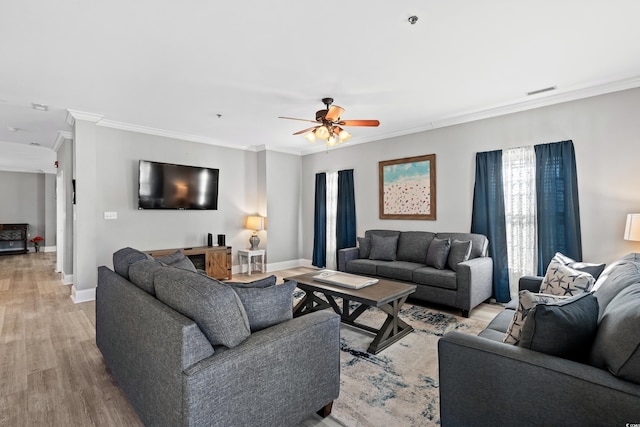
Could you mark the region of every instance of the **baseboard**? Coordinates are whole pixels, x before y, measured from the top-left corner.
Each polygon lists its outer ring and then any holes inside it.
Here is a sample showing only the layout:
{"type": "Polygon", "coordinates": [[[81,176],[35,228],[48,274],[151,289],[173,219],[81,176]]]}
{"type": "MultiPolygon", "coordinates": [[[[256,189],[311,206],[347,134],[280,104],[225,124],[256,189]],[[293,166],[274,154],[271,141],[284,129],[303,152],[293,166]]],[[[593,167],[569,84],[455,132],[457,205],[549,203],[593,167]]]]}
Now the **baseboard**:
{"type": "Polygon", "coordinates": [[[57,251],[57,247],[55,246],[45,246],[42,248],[44,252],[55,252],[57,251]]]}
{"type": "Polygon", "coordinates": [[[266,267],[266,271],[269,272],[299,267],[313,267],[311,264],[311,260],[305,259],[296,259],[298,260],[293,260],[280,262],[276,263],[267,263],[266,267]]]}
{"type": "Polygon", "coordinates": [[[66,274],[63,272],[61,272],[61,280],[63,285],[72,285],[73,283],[74,278],[73,274],[66,274]]]}
{"type": "Polygon", "coordinates": [[[75,304],[81,303],[95,300],[96,290],[95,288],[80,290],[76,289],[75,285],[72,285],[72,291],[71,298],[75,304]]]}

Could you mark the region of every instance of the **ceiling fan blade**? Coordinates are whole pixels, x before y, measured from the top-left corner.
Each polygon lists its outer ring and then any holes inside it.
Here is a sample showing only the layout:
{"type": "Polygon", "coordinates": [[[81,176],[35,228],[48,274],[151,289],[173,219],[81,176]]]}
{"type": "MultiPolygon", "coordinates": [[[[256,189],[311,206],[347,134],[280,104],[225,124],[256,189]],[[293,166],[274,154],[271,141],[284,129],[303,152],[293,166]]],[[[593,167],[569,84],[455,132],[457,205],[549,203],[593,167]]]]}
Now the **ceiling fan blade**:
{"type": "Polygon", "coordinates": [[[318,122],[314,120],[304,119],[288,117],[279,117],[277,118],[285,119],[301,121],[309,122],[314,123],[318,123],[318,122]]]}
{"type": "Polygon", "coordinates": [[[329,109],[325,117],[325,119],[332,122],[338,119],[345,110],[341,107],[334,105],[329,108],[329,109]]]}
{"type": "Polygon", "coordinates": [[[337,123],[341,126],[366,126],[375,127],[379,126],[380,122],[377,120],[342,120],[337,123]]]}
{"type": "Polygon", "coordinates": [[[314,126],[295,133],[292,135],[297,135],[305,133],[317,128],[319,126],[314,126]]]}

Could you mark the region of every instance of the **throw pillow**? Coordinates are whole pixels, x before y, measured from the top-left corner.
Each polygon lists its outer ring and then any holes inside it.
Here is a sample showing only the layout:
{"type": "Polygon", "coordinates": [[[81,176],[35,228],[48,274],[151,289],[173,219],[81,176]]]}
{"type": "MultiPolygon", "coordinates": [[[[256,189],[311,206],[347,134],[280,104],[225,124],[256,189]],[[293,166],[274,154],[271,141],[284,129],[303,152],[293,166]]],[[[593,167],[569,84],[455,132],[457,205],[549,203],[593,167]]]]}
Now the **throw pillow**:
{"type": "Polygon", "coordinates": [[[549,264],[544,278],[540,288],[540,293],[559,295],[571,296],[591,290],[595,282],[594,278],[591,274],[582,272],[569,267],[556,254],[549,264]]]}
{"type": "Polygon", "coordinates": [[[232,287],[241,300],[247,315],[251,331],[255,332],[283,322],[292,319],[293,298],[292,294],[297,285],[296,281],[288,281],[283,284],[271,286],[265,288],[249,287],[232,287]]]}
{"type": "Polygon", "coordinates": [[[451,244],[450,250],[448,256],[447,265],[452,271],[457,271],[457,267],[460,262],[468,261],[471,251],[472,245],[472,241],[466,241],[454,240],[451,244]]]}
{"type": "Polygon", "coordinates": [[[137,286],[152,295],[155,295],[154,280],[155,274],[160,270],[167,267],[156,259],[144,259],[134,264],[129,267],[129,280],[137,286]]]}
{"type": "Polygon", "coordinates": [[[130,265],[142,260],[151,258],[150,256],[136,249],[127,247],[119,250],[113,254],[113,261],[114,271],[124,278],[128,280],[129,278],[128,270],[130,265]]]}
{"type": "Polygon", "coordinates": [[[185,258],[185,256],[183,252],[179,250],[178,250],[171,254],[156,258],[159,261],[167,265],[171,265],[185,258]]]}
{"type": "Polygon", "coordinates": [[[543,353],[573,360],[584,361],[589,352],[598,326],[598,303],[596,297],[591,293],[583,293],[561,301],[550,303],[539,303],[530,310],[522,326],[519,346],[543,353]]]}
{"type": "Polygon", "coordinates": [[[234,288],[265,288],[270,287],[276,285],[277,278],[274,274],[270,276],[262,279],[260,279],[250,282],[223,282],[226,284],[234,288]]]}
{"type": "Polygon", "coordinates": [[[250,336],[250,327],[244,307],[240,299],[231,287],[211,278],[192,272],[174,268],[164,268],[155,275],[154,286],[157,298],[180,313],[196,322],[212,345],[223,345],[230,348],[234,347],[250,336]]]}
{"type": "Polygon", "coordinates": [[[519,291],[518,300],[518,306],[511,321],[504,338],[502,342],[517,345],[520,340],[522,327],[528,315],[533,307],[540,303],[551,303],[565,299],[568,297],[537,293],[532,293],[527,290],[519,291]]]}
{"type": "Polygon", "coordinates": [[[357,239],[358,243],[359,253],[359,258],[364,259],[368,259],[370,255],[371,247],[371,238],[359,237],[357,239]]]}
{"type": "Polygon", "coordinates": [[[608,370],[615,376],[640,384],[640,327],[640,283],[636,283],[625,288],[608,304],[601,319],[592,348],[590,362],[595,366],[608,370]]]}
{"type": "Polygon", "coordinates": [[[166,265],[187,270],[194,272],[198,272],[196,268],[192,261],[179,250],[171,254],[156,259],[166,265]]]}
{"type": "Polygon", "coordinates": [[[384,237],[374,234],[373,234],[371,238],[371,248],[369,258],[373,260],[395,261],[396,257],[397,244],[398,240],[398,236],[392,236],[384,237]]]}
{"type": "Polygon", "coordinates": [[[603,271],[605,267],[605,264],[586,263],[582,262],[576,261],[559,252],[557,252],[554,257],[567,266],[576,270],[587,273],[591,274],[594,278],[596,281],[600,275],[603,271]]]}
{"type": "Polygon", "coordinates": [[[450,240],[448,239],[444,239],[434,238],[430,244],[427,252],[426,265],[432,267],[439,269],[444,269],[446,265],[451,245],[450,240]]]}

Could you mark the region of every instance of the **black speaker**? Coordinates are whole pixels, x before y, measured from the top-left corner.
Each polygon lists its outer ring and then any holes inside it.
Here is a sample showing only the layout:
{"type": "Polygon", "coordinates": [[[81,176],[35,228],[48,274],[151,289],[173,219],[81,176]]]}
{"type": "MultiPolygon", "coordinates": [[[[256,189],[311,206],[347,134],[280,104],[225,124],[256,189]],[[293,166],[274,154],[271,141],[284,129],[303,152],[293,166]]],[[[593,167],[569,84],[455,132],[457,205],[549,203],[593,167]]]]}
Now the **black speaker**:
{"type": "Polygon", "coordinates": [[[225,246],[225,235],[223,234],[219,234],[217,235],[218,245],[221,246],[225,246]]]}
{"type": "Polygon", "coordinates": [[[209,247],[212,247],[213,245],[213,235],[210,233],[208,233],[208,238],[207,243],[209,247]]]}

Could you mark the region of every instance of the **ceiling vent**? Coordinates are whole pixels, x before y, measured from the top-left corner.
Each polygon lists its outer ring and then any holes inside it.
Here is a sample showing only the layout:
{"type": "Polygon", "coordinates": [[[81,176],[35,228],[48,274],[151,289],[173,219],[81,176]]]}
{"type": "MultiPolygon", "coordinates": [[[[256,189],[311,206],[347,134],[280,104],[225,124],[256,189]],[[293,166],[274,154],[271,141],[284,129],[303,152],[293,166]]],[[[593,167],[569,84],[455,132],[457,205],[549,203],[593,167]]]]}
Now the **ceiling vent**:
{"type": "Polygon", "coordinates": [[[529,92],[527,92],[527,96],[530,96],[546,92],[556,90],[557,88],[556,86],[552,86],[550,87],[544,88],[536,90],[529,92]]]}
{"type": "Polygon", "coordinates": [[[32,107],[34,110],[41,111],[48,111],[48,106],[44,104],[36,103],[32,103],[32,107]]]}

